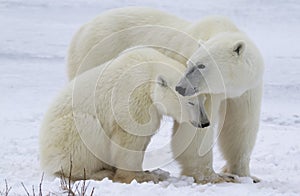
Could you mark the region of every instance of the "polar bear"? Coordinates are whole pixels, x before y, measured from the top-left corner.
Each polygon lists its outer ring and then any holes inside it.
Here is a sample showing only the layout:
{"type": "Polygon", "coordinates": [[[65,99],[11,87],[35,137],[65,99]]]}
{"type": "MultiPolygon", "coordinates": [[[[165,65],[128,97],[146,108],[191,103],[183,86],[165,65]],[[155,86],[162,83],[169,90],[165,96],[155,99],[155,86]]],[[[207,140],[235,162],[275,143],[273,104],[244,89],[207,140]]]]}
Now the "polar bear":
{"type": "MultiPolygon", "coordinates": [[[[40,131],[40,157],[42,169],[48,174],[63,175],[73,180],[84,179],[95,179],[100,180],[107,177],[115,181],[129,183],[134,179],[139,182],[152,181],[157,182],[162,179],[164,175],[142,171],[142,164],[145,150],[151,138],[159,127],[162,115],[172,116],[178,122],[196,125],[197,129],[199,124],[208,126],[208,118],[201,111],[203,100],[199,100],[198,97],[190,98],[185,98],[175,93],[175,86],[184,72],[184,66],[155,50],[150,48],[135,48],[124,52],[116,59],[104,65],[99,66],[83,73],[70,82],[54,102],[46,114],[40,131]],[[69,176],[70,170],[72,174],[69,176]]],[[[182,135],[176,140],[181,140],[182,135]]]]}
{"type": "MultiPolygon", "coordinates": [[[[239,32],[231,33],[226,32],[218,35],[209,40],[205,43],[195,52],[188,62],[188,66],[184,76],[176,86],[176,91],[183,96],[191,96],[199,94],[209,94],[215,101],[214,106],[216,110],[214,114],[216,120],[211,122],[213,128],[218,122],[219,135],[218,139],[221,151],[227,163],[223,170],[226,172],[240,176],[250,176],[249,163],[252,150],[254,146],[259,125],[260,110],[261,106],[263,79],[264,65],[262,57],[259,51],[250,39],[243,33],[239,32]]],[[[188,157],[181,157],[182,164],[187,165],[186,161],[188,157]]],[[[252,177],[255,183],[259,181],[256,177],[252,177]]]]}
{"type": "MultiPolygon", "coordinates": [[[[204,18],[198,22],[192,23],[167,13],[150,8],[130,7],[112,10],[104,13],[81,27],[74,37],[70,45],[68,60],[68,74],[70,79],[90,69],[114,58],[125,49],[139,45],[145,45],[152,46],[164,54],[186,66],[196,61],[197,55],[211,64],[213,60],[209,61],[211,54],[207,54],[206,47],[213,46],[212,40],[227,33],[232,34],[241,32],[228,18],[220,16],[212,16],[204,18]]],[[[206,109],[212,117],[224,116],[216,113],[226,112],[226,118],[220,131],[219,140],[220,148],[227,163],[223,171],[240,176],[250,176],[249,165],[250,155],[254,145],[259,122],[262,85],[261,78],[262,70],[257,76],[257,80],[250,84],[239,83],[248,79],[242,77],[250,70],[235,67],[235,72],[230,72],[231,65],[225,68],[221,73],[216,71],[212,74],[206,74],[205,78],[211,77],[208,87],[220,92],[220,97],[207,93],[206,109]],[[213,78],[226,74],[226,92],[224,86],[220,90],[220,83],[213,78]],[[235,80],[230,79],[236,74],[241,74],[235,80]],[[240,122],[240,124],[232,124],[232,122],[240,122]],[[240,92],[233,92],[238,88],[240,92]]],[[[200,132],[195,132],[196,136],[189,148],[177,158],[182,168],[182,174],[194,177],[195,181],[200,183],[213,182],[232,181],[224,175],[216,175],[212,167],[212,155],[210,150],[206,157],[198,155],[199,145],[205,147],[203,141],[207,139],[207,146],[211,146],[209,138],[211,131],[204,130],[200,132]],[[180,160],[190,160],[189,162],[180,160]]],[[[215,64],[219,65],[232,60],[232,66],[236,63],[231,55],[238,55],[227,48],[222,47],[214,53],[215,64]]],[[[247,65],[251,61],[254,68],[263,69],[263,63],[256,59],[262,58],[255,47],[254,52],[246,58],[236,58],[247,65]]],[[[239,52],[247,51],[248,45],[253,46],[252,42],[243,34],[240,41],[241,45],[237,42],[227,43],[239,52]],[[247,41],[245,46],[243,43],[244,37],[247,41]]],[[[175,133],[179,132],[190,133],[191,125],[186,123],[180,123],[175,120],[173,129],[175,133]]],[[[172,152],[176,152],[179,143],[174,143],[172,152]]],[[[201,83],[197,83],[194,87],[205,84],[201,79],[201,83]]],[[[195,77],[195,82],[199,81],[199,77],[195,77]]],[[[193,83],[193,79],[189,77],[189,82],[193,83]]],[[[191,96],[195,93],[192,89],[191,96]]]]}
{"type": "Polygon", "coordinates": [[[199,46],[199,41],[205,41],[221,32],[234,32],[239,31],[231,21],[225,17],[221,16],[211,16],[204,18],[198,22],[192,23],[177,17],[171,14],[151,8],[141,7],[128,7],[115,9],[105,12],[81,27],[73,37],[69,47],[67,63],[68,76],[70,80],[81,73],[116,57],[119,53],[128,48],[140,45],[150,45],[156,48],[159,48],[161,52],[185,64],[187,60],[199,46]]]}

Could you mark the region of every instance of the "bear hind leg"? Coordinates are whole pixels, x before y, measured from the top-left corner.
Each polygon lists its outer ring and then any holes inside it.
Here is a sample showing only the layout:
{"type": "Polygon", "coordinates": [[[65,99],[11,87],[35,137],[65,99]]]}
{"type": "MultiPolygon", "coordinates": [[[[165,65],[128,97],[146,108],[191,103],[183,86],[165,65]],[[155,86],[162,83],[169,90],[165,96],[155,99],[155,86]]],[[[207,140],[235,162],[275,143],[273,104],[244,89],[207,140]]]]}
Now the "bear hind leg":
{"type": "Polygon", "coordinates": [[[113,180],[114,174],[115,176],[115,171],[107,170],[103,169],[105,170],[101,170],[91,175],[90,178],[91,179],[99,181],[103,180],[105,178],[109,178],[107,179],[113,180]]]}

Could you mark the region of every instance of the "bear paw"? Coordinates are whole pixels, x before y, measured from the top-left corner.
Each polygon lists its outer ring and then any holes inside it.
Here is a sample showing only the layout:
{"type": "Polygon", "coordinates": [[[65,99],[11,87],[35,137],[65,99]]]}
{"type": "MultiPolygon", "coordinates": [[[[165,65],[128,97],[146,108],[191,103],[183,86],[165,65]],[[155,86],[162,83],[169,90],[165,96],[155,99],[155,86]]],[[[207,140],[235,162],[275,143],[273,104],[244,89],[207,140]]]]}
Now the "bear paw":
{"type": "Polygon", "coordinates": [[[209,176],[204,176],[206,177],[199,175],[201,176],[194,177],[195,183],[201,184],[214,183],[212,184],[221,183],[225,183],[223,182],[232,183],[240,183],[237,176],[231,174],[227,174],[223,173],[221,174],[213,173],[213,174],[209,176]]]}
{"type": "Polygon", "coordinates": [[[108,178],[108,179],[112,180],[114,175],[115,175],[115,172],[114,172],[110,170],[101,170],[91,175],[91,179],[100,181],[104,179],[104,178],[108,178]]]}
{"type": "Polygon", "coordinates": [[[170,173],[161,169],[157,169],[155,170],[154,170],[150,173],[157,175],[159,179],[159,181],[163,181],[168,179],[170,177],[170,173]]]}
{"type": "Polygon", "coordinates": [[[155,170],[150,172],[150,171],[139,172],[136,176],[135,179],[138,183],[153,181],[151,182],[158,183],[159,181],[163,181],[170,177],[170,173],[162,170],[161,169],[157,169],[155,170]]]}
{"type": "Polygon", "coordinates": [[[261,180],[258,178],[254,176],[252,176],[242,175],[244,174],[243,172],[241,176],[240,174],[239,176],[240,171],[239,173],[230,171],[227,166],[224,166],[222,170],[223,173],[229,173],[233,175],[236,175],[240,177],[247,177],[251,178],[253,183],[259,183],[261,180]],[[233,173],[235,174],[232,174],[233,173]]]}
{"type": "Polygon", "coordinates": [[[118,182],[126,183],[130,183],[134,180],[135,180],[139,183],[148,182],[158,183],[160,181],[166,180],[170,175],[169,173],[159,169],[153,171],[152,172],[148,171],[135,172],[131,171],[122,171],[118,170],[113,178],[113,181],[118,182]]]}
{"type": "Polygon", "coordinates": [[[250,176],[251,179],[252,177],[253,183],[258,183],[262,180],[254,176],[250,176]]]}

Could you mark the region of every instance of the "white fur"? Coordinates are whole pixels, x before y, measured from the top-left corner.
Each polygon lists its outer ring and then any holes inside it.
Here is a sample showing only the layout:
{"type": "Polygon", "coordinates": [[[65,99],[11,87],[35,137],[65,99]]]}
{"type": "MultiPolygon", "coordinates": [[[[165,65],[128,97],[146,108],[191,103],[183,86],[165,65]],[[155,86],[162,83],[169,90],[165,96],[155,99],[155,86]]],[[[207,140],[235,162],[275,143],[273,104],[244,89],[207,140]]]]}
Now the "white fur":
{"type": "Polygon", "coordinates": [[[190,118],[187,106],[187,102],[196,100],[180,97],[175,93],[174,88],[185,68],[183,65],[150,48],[131,50],[123,53],[119,57],[105,65],[101,65],[86,72],[77,77],[68,84],[51,106],[46,115],[41,128],[40,139],[40,156],[42,169],[49,174],[68,176],[72,160],[72,174],[71,179],[84,179],[84,168],[86,173],[86,178],[101,179],[108,177],[114,180],[128,183],[135,179],[140,182],[147,181],[158,181],[160,177],[150,173],[142,173],[142,163],[144,156],[144,152],[151,138],[159,127],[162,115],[172,116],[176,121],[188,123],[190,118]],[[163,77],[164,86],[160,85],[163,77]]]}
{"type": "MultiPolygon", "coordinates": [[[[221,151],[227,163],[223,171],[240,176],[250,176],[249,163],[252,150],[254,146],[259,125],[260,110],[261,106],[262,90],[264,66],[260,52],[248,37],[244,33],[238,32],[224,32],[213,37],[203,44],[192,56],[189,60],[189,66],[184,77],[179,82],[179,86],[193,89],[197,88],[199,94],[208,94],[215,103],[206,103],[206,107],[213,109],[210,113],[211,117],[211,127],[204,129],[209,133],[213,132],[213,128],[218,125],[218,137],[221,151]],[[193,74],[188,74],[191,70],[201,64],[206,66],[193,74]],[[196,82],[196,86],[190,85],[185,81],[191,81],[196,82]],[[238,45],[239,51],[236,51],[238,45]]],[[[189,175],[193,175],[197,181],[204,181],[215,180],[208,177],[202,177],[207,173],[213,173],[212,164],[211,150],[207,149],[208,154],[203,157],[196,158],[193,154],[195,146],[191,146],[191,150],[187,150],[187,155],[184,154],[177,159],[182,159],[183,173],[189,175]],[[190,172],[196,165],[191,166],[184,160],[190,160],[192,159],[203,167],[190,172]],[[207,169],[202,169],[205,164],[207,169]]],[[[209,140],[205,141],[208,148],[212,143],[212,136],[208,136],[209,140]]],[[[203,135],[195,143],[202,143],[203,135]]],[[[258,178],[253,177],[254,181],[258,181],[258,178]]]]}
{"type": "Polygon", "coordinates": [[[226,17],[214,16],[208,17],[196,23],[191,23],[175,16],[155,9],[142,7],[130,7],[115,9],[105,12],[86,24],[82,26],[72,39],[69,49],[67,66],[69,79],[73,79],[76,75],[110,60],[126,49],[132,47],[139,45],[151,45],[163,47],[167,49],[160,49],[161,52],[185,64],[187,60],[199,46],[198,40],[205,41],[218,33],[228,31],[233,32],[238,30],[226,17]],[[176,52],[171,52],[172,49],[176,52]]]}
{"type": "Polygon", "coordinates": [[[239,97],[248,90],[255,88],[262,83],[264,68],[262,58],[259,51],[249,38],[244,33],[238,32],[225,32],[213,37],[202,45],[191,57],[189,60],[188,66],[190,67],[201,64],[206,67],[198,70],[202,73],[195,76],[200,76],[197,87],[201,93],[208,93],[213,94],[226,93],[226,97],[231,98],[239,97]],[[236,45],[239,45],[239,55],[236,51],[236,45]]]}
{"type": "MultiPolygon", "coordinates": [[[[133,46],[147,44],[159,45],[166,46],[185,56],[184,58],[166,49],[160,49],[161,52],[185,65],[187,59],[194,60],[209,58],[206,53],[201,52],[204,48],[198,46],[195,42],[203,43],[206,49],[213,50],[212,55],[219,65],[224,63],[230,64],[234,57],[230,50],[223,54],[225,48],[219,49],[216,46],[222,42],[228,42],[228,46],[234,47],[233,39],[225,39],[227,34],[237,33],[239,38],[243,36],[250,45],[249,49],[247,45],[245,54],[247,61],[244,60],[238,64],[249,63],[248,59],[259,58],[253,62],[261,62],[252,65],[251,69],[256,68],[263,72],[263,65],[258,53],[251,50],[253,45],[245,35],[241,33],[235,25],[229,20],[223,17],[208,17],[203,19],[196,23],[191,23],[166,13],[149,8],[133,8],[131,7],[112,10],[102,14],[90,22],[81,27],[74,37],[70,45],[68,61],[68,74],[70,79],[74,78],[76,74],[80,74],[90,69],[114,58],[122,51],[133,46]],[[165,27],[173,28],[169,31],[167,30],[159,31],[165,27]],[[157,25],[151,28],[147,28],[143,25],[157,25]],[[175,29],[183,33],[176,33],[175,29]],[[198,57],[203,54],[207,56],[198,57]],[[120,33],[115,33],[122,30],[124,30],[120,33]],[[190,36],[185,37],[184,33],[190,36]],[[224,38],[219,38],[224,35],[224,38]]],[[[237,66],[233,69],[237,71],[228,73],[229,67],[224,65],[225,69],[220,69],[224,78],[224,83],[218,83],[219,80],[215,80],[216,73],[212,74],[206,73],[205,76],[210,82],[211,88],[220,93],[224,93],[224,89],[221,85],[225,84],[229,98],[223,100],[224,97],[220,97],[208,94],[208,101],[211,97],[214,101],[213,107],[217,107],[216,112],[211,108],[212,104],[206,103],[212,117],[216,117],[215,124],[217,121],[217,113],[220,105],[220,115],[226,112],[225,120],[219,138],[220,148],[227,162],[226,166],[224,171],[241,176],[250,176],[249,165],[250,157],[255,141],[258,128],[260,111],[262,82],[261,75],[258,76],[256,82],[252,84],[247,84],[248,74],[245,70],[242,70],[237,66]],[[237,73],[239,80],[229,80],[231,73],[237,73]],[[235,88],[238,84],[242,84],[244,88],[235,88]]],[[[182,173],[189,176],[193,176],[198,183],[208,182],[231,181],[225,176],[217,176],[212,167],[212,154],[210,150],[204,157],[197,154],[200,145],[205,141],[204,146],[210,146],[212,137],[210,129],[206,129],[202,132],[195,132],[196,136],[189,147],[181,154],[177,157],[177,151],[181,152],[180,145],[182,141],[173,141],[173,152],[179,161],[183,169],[182,173]]],[[[191,134],[191,125],[186,123],[179,123],[175,120],[174,133],[187,133],[191,134]]],[[[182,140],[189,135],[182,134],[182,140]]],[[[205,63],[211,63],[210,59],[206,59],[205,63]]],[[[250,72],[252,82],[254,76],[250,72]]],[[[236,66],[233,62],[232,67],[236,66]]]]}

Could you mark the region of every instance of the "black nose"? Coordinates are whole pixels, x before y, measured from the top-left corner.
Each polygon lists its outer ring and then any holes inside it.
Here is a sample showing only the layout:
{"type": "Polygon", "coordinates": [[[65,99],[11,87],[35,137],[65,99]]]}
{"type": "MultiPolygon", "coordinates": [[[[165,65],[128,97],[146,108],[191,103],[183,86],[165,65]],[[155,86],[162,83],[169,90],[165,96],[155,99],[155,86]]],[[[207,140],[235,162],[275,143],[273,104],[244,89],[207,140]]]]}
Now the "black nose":
{"type": "Polygon", "coordinates": [[[201,123],[201,127],[204,128],[209,126],[210,124],[210,122],[204,122],[206,123],[201,123]]]}
{"type": "Polygon", "coordinates": [[[186,91],[186,88],[184,88],[180,86],[176,86],[175,89],[179,94],[184,96],[186,91]]]}
{"type": "Polygon", "coordinates": [[[195,127],[200,128],[204,128],[209,126],[210,124],[210,122],[200,123],[195,122],[197,121],[190,121],[191,124],[195,127]]]}

